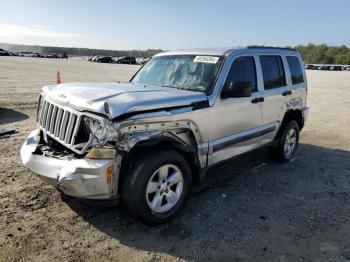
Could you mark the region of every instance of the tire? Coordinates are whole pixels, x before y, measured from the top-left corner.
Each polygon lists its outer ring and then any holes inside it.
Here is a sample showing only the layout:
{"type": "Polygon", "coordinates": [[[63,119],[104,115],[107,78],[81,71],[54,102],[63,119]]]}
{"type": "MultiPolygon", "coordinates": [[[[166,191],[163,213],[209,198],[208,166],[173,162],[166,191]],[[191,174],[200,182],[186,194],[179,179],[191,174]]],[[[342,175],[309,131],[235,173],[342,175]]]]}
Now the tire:
{"type": "Polygon", "coordinates": [[[279,162],[288,162],[293,159],[297,149],[299,140],[299,127],[296,121],[292,120],[286,124],[283,128],[281,133],[276,147],[269,148],[270,154],[273,159],[278,161],[279,162]],[[289,146],[286,146],[288,142],[289,146]]]}
{"type": "Polygon", "coordinates": [[[156,153],[150,154],[144,154],[139,156],[131,167],[125,178],[122,188],[122,203],[126,205],[133,215],[140,219],[146,224],[155,225],[166,222],[175,217],[181,210],[187,199],[192,182],[191,168],[185,158],[175,150],[161,150],[156,153]],[[176,184],[172,184],[177,181],[181,181],[176,184]]]}

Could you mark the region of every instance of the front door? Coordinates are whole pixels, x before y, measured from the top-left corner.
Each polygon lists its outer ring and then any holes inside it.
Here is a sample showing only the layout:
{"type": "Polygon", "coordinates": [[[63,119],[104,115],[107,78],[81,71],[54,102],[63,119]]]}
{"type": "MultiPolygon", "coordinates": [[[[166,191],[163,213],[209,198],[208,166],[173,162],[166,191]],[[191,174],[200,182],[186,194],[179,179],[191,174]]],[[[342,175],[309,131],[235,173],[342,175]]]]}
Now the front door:
{"type": "Polygon", "coordinates": [[[215,120],[211,122],[212,128],[210,132],[210,136],[208,158],[208,165],[213,164],[250,150],[257,146],[258,142],[256,135],[258,135],[260,127],[262,123],[262,107],[263,103],[261,90],[259,90],[257,82],[256,58],[253,56],[237,56],[232,63],[230,70],[226,79],[224,88],[230,83],[242,83],[251,85],[252,89],[252,97],[224,98],[218,97],[215,104],[211,110],[212,116],[209,118],[215,120]]]}

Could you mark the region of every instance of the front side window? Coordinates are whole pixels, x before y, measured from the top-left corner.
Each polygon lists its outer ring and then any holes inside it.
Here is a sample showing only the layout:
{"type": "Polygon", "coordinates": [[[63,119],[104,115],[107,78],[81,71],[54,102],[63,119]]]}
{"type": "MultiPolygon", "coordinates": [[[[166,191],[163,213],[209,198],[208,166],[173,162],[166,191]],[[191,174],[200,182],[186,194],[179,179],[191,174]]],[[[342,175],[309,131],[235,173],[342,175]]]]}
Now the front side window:
{"type": "Polygon", "coordinates": [[[298,57],[294,56],[287,56],[287,60],[289,67],[291,75],[292,80],[292,84],[296,84],[303,83],[304,81],[303,73],[300,62],[298,57]]]}
{"type": "Polygon", "coordinates": [[[223,56],[207,56],[185,55],[170,55],[168,56],[157,56],[153,58],[136,74],[132,80],[132,83],[139,84],[147,84],[165,87],[201,92],[208,92],[212,89],[220,70],[223,60],[223,56]]]}
{"type": "Polygon", "coordinates": [[[263,76],[264,84],[264,88],[265,90],[282,87],[286,85],[285,75],[282,60],[280,56],[276,56],[264,55],[265,56],[260,56],[260,62],[263,76]]]}
{"type": "Polygon", "coordinates": [[[256,72],[255,62],[253,57],[248,56],[246,57],[240,57],[238,58],[233,62],[226,80],[226,84],[225,86],[231,83],[234,85],[247,85],[252,87],[252,92],[257,91],[257,87],[256,72]]]}

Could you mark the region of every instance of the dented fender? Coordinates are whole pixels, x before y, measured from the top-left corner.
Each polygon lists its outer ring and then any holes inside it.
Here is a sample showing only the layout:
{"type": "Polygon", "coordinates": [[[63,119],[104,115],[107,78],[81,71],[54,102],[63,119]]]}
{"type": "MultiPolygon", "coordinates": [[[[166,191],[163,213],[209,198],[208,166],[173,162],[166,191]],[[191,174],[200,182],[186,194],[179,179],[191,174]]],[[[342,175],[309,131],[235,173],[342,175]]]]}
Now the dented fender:
{"type": "Polygon", "coordinates": [[[207,147],[202,145],[202,138],[198,128],[191,120],[184,120],[182,121],[147,122],[141,123],[134,121],[123,123],[118,127],[118,133],[117,146],[118,150],[129,152],[137,145],[139,145],[148,141],[162,141],[171,141],[181,144],[186,151],[191,151],[196,154],[200,167],[206,167],[207,151],[207,147]]]}

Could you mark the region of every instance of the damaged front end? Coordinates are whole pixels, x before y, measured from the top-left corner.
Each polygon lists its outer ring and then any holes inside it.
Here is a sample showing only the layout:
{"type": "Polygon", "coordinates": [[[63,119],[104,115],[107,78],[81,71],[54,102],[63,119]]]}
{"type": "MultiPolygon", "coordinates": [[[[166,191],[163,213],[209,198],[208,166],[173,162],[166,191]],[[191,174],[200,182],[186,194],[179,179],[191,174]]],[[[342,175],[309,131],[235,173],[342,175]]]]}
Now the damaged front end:
{"type": "Polygon", "coordinates": [[[76,197],[90,199],[118,199],[118,187],[123,157],[127,157],[130,152],[137,146],[144,145],[150,146],[160,142],[168,142],[194,156],[193,160],[197,166],[206,166],[206,147],[202,151],[197,143],[202,142],[197,126],[192,121],[171,121],[171,115],[193,110],[191,106],[166,110],[160,110],[156,112],[145,112],[134,115],[112,120],[104,116],[78,111],[51,101],[44,100],[39,103],[37,119],[39,128],[31,133],[21,149],[22,161],[26,167],[38,174],[40,178],[54,186],[65,194],[76,197]]]}
{"type": "Polygon", "coordinates": [[[23,164],[34,172],[38,174],[41,179],[54,186],[67,195],[83,198],[96,199],[112,199],[117,197],[117,189],[116,187],[119,167],[121,159],[117,156],[109,159],[91,159],[84,155],[78,155],[70,151],[69,153],[64,151],[60,152],[57,150],[53,153],[53,147],[48,147],[43,139],[43,133],[39,128],[31,133],[21,149],[21,156],[23,164]]]}
{"type": "Polygon", "coordinates": [[[96,199],[113,199],[117,198],[117,188],[121,158],[114,146],[108,146],[101,140],[104,135],[105,125],[107,122],[104,117],[93,114],[80,112],[69,107],[40,97],[37,115],[37,123],[39,128],[31,133],[21,149],[21,155],[23,164],[34,172],[38,174],[40,178],[52,185],[64,193],[68,195],[81,198],[96,199]]]}

